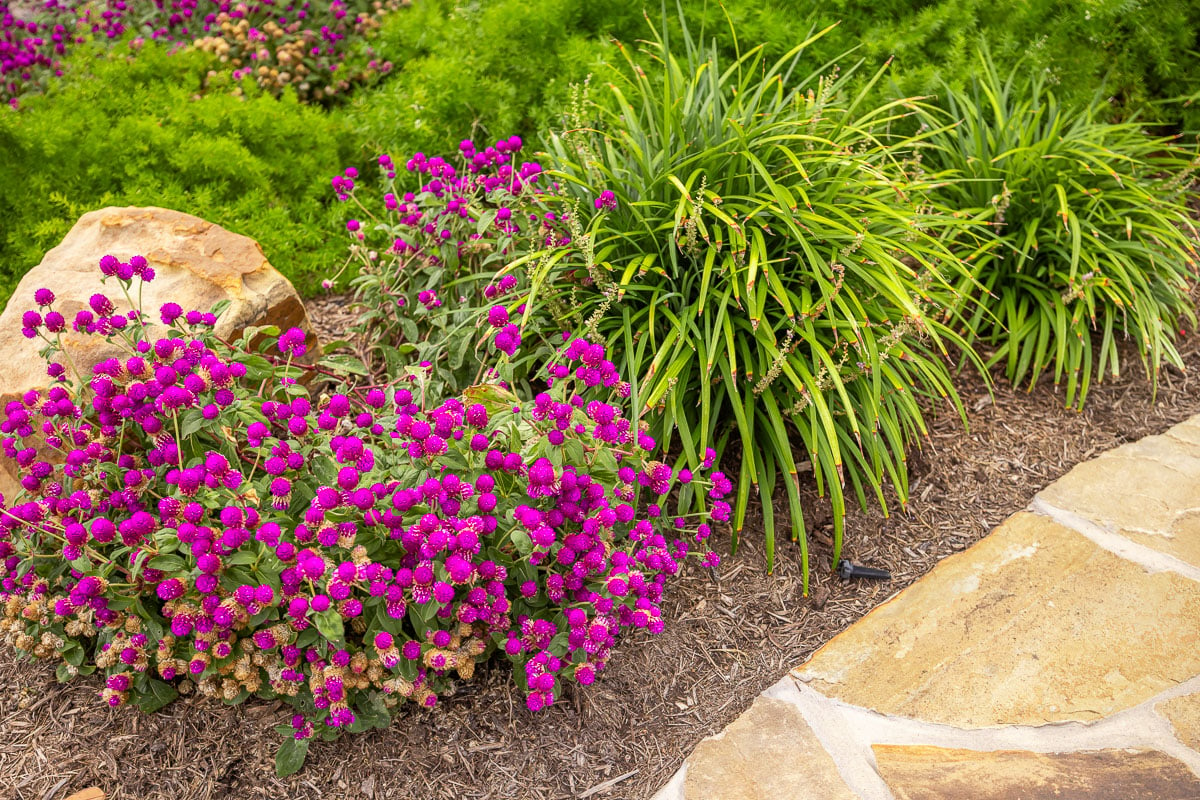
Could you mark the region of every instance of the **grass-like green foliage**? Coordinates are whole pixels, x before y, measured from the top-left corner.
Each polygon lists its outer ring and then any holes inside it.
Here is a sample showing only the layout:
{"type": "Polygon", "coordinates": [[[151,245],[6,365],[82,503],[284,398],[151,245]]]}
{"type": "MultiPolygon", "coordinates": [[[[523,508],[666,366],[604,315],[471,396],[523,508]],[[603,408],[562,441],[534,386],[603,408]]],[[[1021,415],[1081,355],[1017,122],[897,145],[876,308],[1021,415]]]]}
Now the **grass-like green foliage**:
{"type": "Polygon", "coordinates": [[[247,81],[245,99],[217,93],[197,98],[202,77],[213,61],[204,53],[182,52],[167,56],[166,48],[148,43],[131,59],[123,46],[111,55],[96,49],[79,49],[72,58],[71,69],[43,95],[30,97],[21,110],[0,110],[0,303],[7,298],[19,277],[60,241],[82,213],[109,205],[158,205],[194,214],[260,241],[269,260],[304,291],[318,284],[323,272],[344,258],[342,242],[329,240],[324,232],[336,224],[336,214],[330,205],[327,178],[350,157],[337,120],[320,110],[301,105],[290,94],[278,99],[261,93],[247,81]]]}
{"type": "Polygon", "coordinates": [[[669,41],[656,34],[642,70],[630,56],[625,70],[604,76],[598,100],[579,108],[572,128],[550,139],[551,164],[587,211],[611,190],[616,208],[595,218],[589,236],[591,281],[561,287],[573,293],[583,327],[608,341],[625,375],[638,377],[636,400],[668,447],[676,441],[686,461],[696,463],[707,446],[731,444],[726,465],[741,463],[734,531],[741,530],[752,491],[762,492],[768,562],[773,561],[775,524],[770,498],[780,477],[790,502],[791,536],[806,548],[796,461],[807,458],[821,490],[831,494],[838,559],[847,484],[863,504],[889,480],[903,501],[906,496],[905,448],[927,430],[921,397],[957,400],[941,346],[957,336],[940,322],[950,301],[940,271],[956,264],[931,233],[946,219],[927,212],[904,157],[912,141],[888,134],[889,126],[906,114],[901,103],[863,104],[841,94],[847,79],[796,72],[805,45],[770,63],[757,48],[730,62],[684,30],[669,41]]]}
{"type": "Polygon", "coordinates": [[[1056,385],[1065,380],[1066,404],[1083,406],[1092,377],[1119,373],[1119,342],[1131,339],[1153,381],[1163,362],[1182,366],[1174,343],[1181,321],[1195,322],[1188,284],[1195,276],[1195,229],[1188,215],[1186,192],[1197,168],[1196,154],[1177,147],[1173,140],[1150,136],[1136,123],[1112,124],[1096,120],[1097,103],[1076,108],[1060,104],[1052,92],[1021,69],[1002,78],[988,55],[982,54],[980,77],[962,91],[946,89],[942,110],[925,109],[926,123],[937,129],[926,143],[924,165],[949,179],[937,191],[936,200],[988,225],[973,260],[973,274],[986,294],[969,321],[971,331],[995,348],[991,363],[1003,363],[1010,381],[1035,383],[1044,371],[1052,370],[1056,385]]]}

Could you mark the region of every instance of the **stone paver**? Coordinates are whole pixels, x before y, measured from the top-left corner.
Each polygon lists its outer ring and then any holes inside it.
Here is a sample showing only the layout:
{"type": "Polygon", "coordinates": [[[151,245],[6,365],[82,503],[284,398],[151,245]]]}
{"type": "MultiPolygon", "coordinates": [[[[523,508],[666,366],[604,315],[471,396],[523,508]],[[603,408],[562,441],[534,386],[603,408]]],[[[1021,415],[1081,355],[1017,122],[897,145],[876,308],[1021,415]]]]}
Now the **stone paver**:
{"type": "Polygon", "coordinates": [[[942,561],[927,575],[841,633],[762,697],[721,735],[703,742],[655,799],[847,797],[868,800],[1037,800],[1048,797],[1090,800],[1200,800],[1200,419],[1199,415],[1160,436],[1149,436],[1080,465],[1032,499],[1031,510],[1015,514],[972,548],[942,561]]]}
{"type": "Polygon", "coordinates": [[[832,759],[825,751],[795,706],[784,701],[763,696],[758,698],[752,706],[717,738],[706,740],[697,747],[690,759],[685,785],[686,797],[690,800],[764,800],[768,798],[787,798],[791,800],[854,800],[855,796],[840,777],[832,759]]]}
{"type": "Polygon", "coordinates": [[[1200,693],[1194,693],[1165,700],[1156,706],[1156,710],[1170,722],[1175,732],[1176,737],[1186,746],[1194,750],[1200,751],[1200,693]]]}
{"type": "Polygon", "coordinates": [[[1043,798],[1069,798],[1073,800],[1195,800],[1198,787],[1196,777],[1183,763],[1157,752],[1116,750],[1059,754],[1045,754],[1022,751],[984,752],[923,746],[882,746],[873,747],[880,773],[898,800],[1039,800],[1043,798]]]}
{"type": "Polygon", "coordinates": [[[828,696],[887,714],[964,727],[1030,725],[1101,718],[1144,701],[1200,671],[1200,585],[1172,573],[1151,573],[1106,551],[1079,534],[1037,514],[1016,514],[972,549],[943,561],[926,577],[828,643],[795,675],[828,696]],[[1155,617],[1162,628],[1130,635],[1155,617]]]}
{"type": "Polygon", "coordinates": [[[1168,435],[1152,436],[1119,448],[1075,467],[1065,476],[1040,493],[1039,500],[1048,505],[1077,515],[1142,545],[1200,567],[1200,453],[1200,427],[1184,423],[1168,435]]]}

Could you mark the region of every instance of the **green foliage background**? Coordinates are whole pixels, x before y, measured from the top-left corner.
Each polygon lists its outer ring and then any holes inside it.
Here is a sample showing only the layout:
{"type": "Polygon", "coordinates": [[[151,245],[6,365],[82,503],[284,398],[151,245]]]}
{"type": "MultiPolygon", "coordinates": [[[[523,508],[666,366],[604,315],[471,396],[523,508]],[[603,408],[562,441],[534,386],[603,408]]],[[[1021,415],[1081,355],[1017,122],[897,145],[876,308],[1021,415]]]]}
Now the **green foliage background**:
{"type": "MultiPolygon", "coordinates": [[[[133,59],[122,45],[108,56],[85,46],[69,57],[65,76],[44,96],[25,99],[21,112],[0,112],[0,301],[5,301],[16,282],[88,210],[114,203],[157,204],[194,213],[258,239],[273,262],[308,294],[345,256],[336,234],[328,177],[350,163],[362,167],[379,152],[451,152],[466,135],[485,141],[517,133],[533,144],[562,118],[572,82],[610,80],[604,64],[621,61],[616,39],[633,51],[649,33],[641,4],[624,0],[415,0],[411,7],[391,13],[373,44],[379,57],[397,65],[391,76],[332,110],[303,107],[288,95],[276,101],[247,87],[245,101],[214,90],[195,100],[213,63],[206,56],[146,46],[133,59]]],[[[1200,130],[1198,111],[1172,99],[1194,94],[1200,83],[1200,0],[936,0],[727,0],[680,0],[692,30],[713,39],[728,58],[736,41],[764,45],[767,58],[777,57],[825,25],[840,24],[807,52],[806,71],[839,59],[847,66],[863,58],[865,75],[895,56],[878,95],[933,93],[942,79],[957,88],[975,72],[974,52],[985,41],[1002,70],[1018,61],[1042,75],[1064,104],[1084,104],[1104,85],[1110,114],[1166,121],[1187,130],[1200,130]]],[[[646,2],[651,17],[678,29],[675,5],[646,2]]]]}

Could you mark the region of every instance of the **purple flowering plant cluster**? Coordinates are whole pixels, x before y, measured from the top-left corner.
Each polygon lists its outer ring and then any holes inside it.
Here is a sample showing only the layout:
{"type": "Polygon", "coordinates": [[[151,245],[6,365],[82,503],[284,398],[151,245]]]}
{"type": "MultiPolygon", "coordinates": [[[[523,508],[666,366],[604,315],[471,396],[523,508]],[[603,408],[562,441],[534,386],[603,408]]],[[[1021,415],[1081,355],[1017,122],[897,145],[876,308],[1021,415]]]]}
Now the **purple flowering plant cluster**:
{"type": "Polygon", "coordinates": [[[572,240],[572,211],[555,192],[539,163],[520,159],[524,143],[515,135],[483,148],[465,139],[455,159],[417,153],[401,162],[386,154],[379,157],[380,180],[363,186],[357,169],[350,167],[330,181],[338,200],[351,206],[346,228],[351,244],[345,267],[358,267],[351,284],[361,314],[356,329],[363,361],[390,374],[409,359],[427,365],[436,384],[457,390],[487,377],[480,355],[492,348],[503,353],[501,377],[511,380],[529,373],[554,350],[539,336],[522,346],[523,331],[564,330],[564,315],[551,302],[528,303],[532,288],[545,280],[550,265],[568,254],[572,240]]]}
{"type": "Polygon", "coordinates": [[[253,327],[232,343],[214,336],[215,315],[167,303],[154,317],[139,310],[132,296],[155,274],[144,258],[108,258],[99,267],[129,307],[100,293],[70,319],[57,310],[53,291],[41,289],[22,321],[24,336],[44,340],[50,388],[7,403],[0,418],[0,455],[21,467],[23,492],[0,501],[0,637],[23,652],[59,662],[59,680],[100,672],[103,703],[155,710],[184,692],[237,704],[251,695],[284,700],[295,710],[276,764],[281,775],[301,768],[310,740],[387,725],[405,700],[429,708],[493,654],[508,660],[532,712],[554,703],[567,683],[590,685],[607,665],[622,632],[662,630],[662,593],[692,552],[708,567],[718,559],[706,546],[713,522],[728,520],[730,480],[712,469],[711,450],[697,475],[654,460],[655,442],[624,409],[630,391],[601,345],[564,336],[532,399],[522,399],[501,383],[479,384],[445,396],[432,390],[429,367],[413,367],[380,384],[359,383],[333,367],[305,364],[305,333],[253,327]],[[66,336],[101,336],[121,350],[78,375],[63,342],[66,336]],[[676,488],[706,494],[705,511],[683,516],[667,513],[667,499],[676,488]]]}
{"type": "Polygon", "coordinates": [[[129,36],[135,49],[147,40],[194,47],[210,52],[227,70],[209,72],[210,86],[252,79],[258,87],[277,95],[292,86],[301,101],[331,102],[358,84],[390,71],[393,65],[377,59],[366,41],[384,13],[407,4],[407,0],[106,0],[100,4],[57,0],[46,0],[18,12],[11,0],[0,0],[0,100],[16,107],[22,95],[43,90],[49,78],[63,74],[63,60],[71,47],[89,40],[114,41],[129,36]]]}

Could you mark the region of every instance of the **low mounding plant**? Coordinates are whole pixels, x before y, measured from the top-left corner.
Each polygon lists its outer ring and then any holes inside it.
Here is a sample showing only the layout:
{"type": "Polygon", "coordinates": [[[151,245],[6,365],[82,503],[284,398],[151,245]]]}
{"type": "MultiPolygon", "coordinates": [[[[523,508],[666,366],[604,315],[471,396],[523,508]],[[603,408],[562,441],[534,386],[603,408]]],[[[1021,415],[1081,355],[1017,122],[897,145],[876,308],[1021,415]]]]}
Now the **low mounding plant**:
{"type": "Polygon", "coordinates": [[[480,149],[468,139],[460,144],[458,158],[448,160],[419,152],[399,162],[386,154],[379,158],[380,182],[359,187],[359,170],[350,167],[330,181],[339,201],[350,204],[351,217],[344,223],[352,244],[346,266],[356,265],[359,273],[350,281],[360,313],[352,332],[370,369],[394,375],[403,364],[415,360],[427,365],[434,385],[457,390],[480,380],[481,353],[494,344],[504,355],[505,379],[514,379],[513,358],[521,366],[514,373],[520,379],[537,370],[533,364],[553,353],[545,332],[556,324],[553,319],[540,319],[532,327],[542,335],[518,356],[525,305],[526,271],[510,266],[535,253],[562,251],[572,241],[560,199],[536,191],[543,169],[537,162],[517,162],[524,143],[515,135],[480,149]]]}
{"type": "Polygon", "coordinates": [[[579,103],[566,130],[550,139],[550,173],[577,202],[597,212],[582,246],[589,280],[557,287],[577,299],[579,329],[608,343],[624,374],[638,376],[635,406],[649,417],[665,445],[677,441],[685,463],[698,464],[706,447],[734,442],[741,459],[735,530],[741,530],[753,487],[763,494],[767,559],[774,560],[773,489],[781,477],[789,498],[793,538],[805,544],[795,451],[809,460],[819,488],[831,494],[835,525],[834,560],[839,558],[847,479],[862,503],[889,480],[903,501],[906,496],[905,447],[926,431],[924,398],[947,399],[958,406],[941,342],[960,338],[942,323],[944,304],[954,305],[942,273],[959,267],[932,233],[947,220],[924,205],[924,186],[905,160],[915,143],[890,129],[905,114],[902,101],[870,106],[843,94],[847,76],[799,73],[806,42],[769,65],[756,47],[730,63],[691,37],[685,24],[681,36],[670,43],[656,31],[644,70],[627,55],[628,69],[614,73],[602,99],[579,103]]]}
{"type": "Polygon", "coordinates": [[[972,277],[984,295],[968,321],[971,334],[995,348],[989,363],[1003,363],[1009,381],[1034,385],[1043,372],[1052,369],[1055,385],[1066,382],[1066,405],[1084,405],[1092,375],[1119,374],[1119,341],[1132,340],[1152,382],[1164,362],[1182,366],[1174,341],[1182,323],[1196,321],[1189,293],[1196,266],[1195,229],[1187,210],[1188,191],[1200,160],[1170,139],[1147,135],[1136,122],[1112,123],[1097,121],[1098,100],[1084,108],[1064,107],[1040,81],[1015,70],[1003,79],[985,51],[980,56],[982,75],[961,92],[946,88],[942,109],[925,107],[925,121],[934,131],[923,147],[924,165],[950,179],[938,185],[936,200],[984,224],[970,231],[988,230],[972,258],[972,277]]]}
{"type": "MultiPolygon", "coordinates": [[[[697,477],[649,459],[657,444],[622,411],[629,390],[599,344],[565,340],[546,373],[547,390],[523,401],[499,384],[477,385],[445,400],[432,396],[420,366],[387,385],[347,386],[330,364],[303,367],[304,333],[252,327],[233,345],[213,336],[214,315],[163,305],[159,322],[99,294],[70,321],[55,309],[54,293],[42,288],[23,320],[25,336],[45,338],[53,386],[7,404],[0,426],[3,453],[23,471],[23,496],[0,502],[0,630],[8,643],[37,657],[58,660],[60,680],[98,671],[104,675],[103,702],[156,710],[182,691],[238,704],[250,695],[284,700],[296,710],[276,767],[282,775],[300,768],[311,738],[386,726],[404,699],[428,707],[492,653],[504,653],[533,712],[553,703],[567,681],[589,685],[609,661],[617,635],[629,628],[661,631],[660,598],[692,547],[710,535],[709,517],[728,520],[730,481],[717,472],[708,484],[712,514],[664,519],[660,498],[697,477]],[[62,339],[68,328],[118,344],[125,352],[76,377],[62,339]],[[310,392],[304,378],[335,379],[329,393],[310,392]]],[[[108,255],[100,267],[128,296],[135,279],[152,280],[153,270],[141,256],[123,262],[108,255]]]]}

